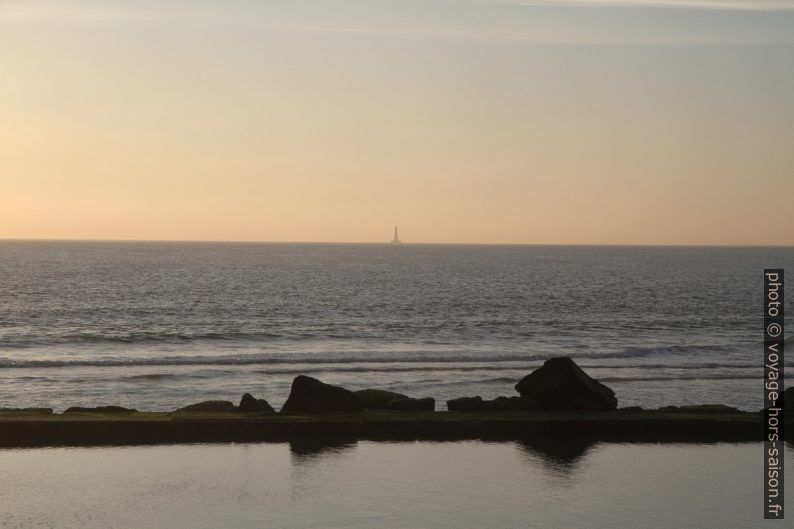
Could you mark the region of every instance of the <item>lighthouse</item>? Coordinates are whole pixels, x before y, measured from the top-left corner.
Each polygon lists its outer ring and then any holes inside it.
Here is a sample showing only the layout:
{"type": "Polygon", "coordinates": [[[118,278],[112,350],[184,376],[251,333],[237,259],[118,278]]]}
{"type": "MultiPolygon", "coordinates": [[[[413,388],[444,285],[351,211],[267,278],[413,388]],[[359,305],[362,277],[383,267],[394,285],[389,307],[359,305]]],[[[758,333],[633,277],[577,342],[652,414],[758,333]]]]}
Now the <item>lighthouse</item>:
{"type": "Polygon", "coordinates": [[[399,244],[402,242],[399,240],[398,233],[398,229],[396,225],[395,224],[394,233],[394,237],[391,241],[392,244],[399,244]]]}

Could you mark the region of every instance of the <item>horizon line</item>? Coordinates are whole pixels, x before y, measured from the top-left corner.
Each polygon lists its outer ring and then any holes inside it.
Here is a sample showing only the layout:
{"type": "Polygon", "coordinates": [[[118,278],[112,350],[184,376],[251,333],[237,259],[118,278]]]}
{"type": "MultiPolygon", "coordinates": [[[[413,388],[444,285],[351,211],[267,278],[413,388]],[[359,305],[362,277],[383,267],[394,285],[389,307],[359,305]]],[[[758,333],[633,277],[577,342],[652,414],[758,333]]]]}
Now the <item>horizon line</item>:
{"type": "MultiPolygon", "coordinates": [[[[192,243],[215,244],[293,244],[330,245],[383,245],[394,246],[388,241],[302,241],[280,240],[188,239],[118,239],[96,238],[36,238],[0,237],[0,242],[95,242],[118,243],[165,243],[188,244],[192,243]]],[[[794,244],[745,244],[701,243],[560,243],[538,242],[413,242],[401,241],[403,245],[428,246],[432,245],[461,246],[574,246],[597,247],[684,247],[703,248],[707,247],[720,248],[794,248],[794,244]]]]}

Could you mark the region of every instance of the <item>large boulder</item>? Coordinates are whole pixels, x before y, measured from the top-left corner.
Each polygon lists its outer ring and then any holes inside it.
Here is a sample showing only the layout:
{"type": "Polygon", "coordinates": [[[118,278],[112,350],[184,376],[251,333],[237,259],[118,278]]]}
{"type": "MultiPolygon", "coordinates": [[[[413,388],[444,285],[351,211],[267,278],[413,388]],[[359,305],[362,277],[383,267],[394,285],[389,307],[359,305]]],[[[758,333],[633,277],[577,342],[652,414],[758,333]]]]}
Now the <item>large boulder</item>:
{"type": "Polygon", "coordinates": [[[237,407],[230,401],[214,400],[209,400],[186,406],[177,410],[179,412],[233,412],[237,411],[237,407]]]}
{"type": "Polygon", "coordinates": [[[589,377],[571,358],[565,357],[548,359],[544,365],[523,378],[515,387],[522,397],[530,400],[540,410],[596,410],[600,411],[615,410],[618,402],[612,389],[589,377]]]}
{"type": "Polygon", "coordinates": [[[242,397],[239,405],[236,411],[245,412],[274,413],[276,412],[269,403],[264,399],[257,399],[249,393],[245,393],[242,397]]]}
{"type": "Polygon", "coordinates": [[[314,378],[299,374],[293,381],[289,397],[281,409],[281,413],[290,414],[323,414],[344,413],[362,410],[362,405],[357,395],[349,390],[336,386],[326,384],[314,378]]]}
{"type": "Polygon", "coordinates": [[[374,389],[363,389],[355,392],[359,399],[362,405],[366,409],[386,409],[389,402],[398,399],[405,399],[410,398],[403,394],[384,390],[374,389]]]}
{"type": "Polygon", "coordinates": [[[435,399],[427,397],[429,398],[399,398],[391,400],[386,403],[385,409],[411,412],[428,411],[434,411],[435,407],[435,399]]]}

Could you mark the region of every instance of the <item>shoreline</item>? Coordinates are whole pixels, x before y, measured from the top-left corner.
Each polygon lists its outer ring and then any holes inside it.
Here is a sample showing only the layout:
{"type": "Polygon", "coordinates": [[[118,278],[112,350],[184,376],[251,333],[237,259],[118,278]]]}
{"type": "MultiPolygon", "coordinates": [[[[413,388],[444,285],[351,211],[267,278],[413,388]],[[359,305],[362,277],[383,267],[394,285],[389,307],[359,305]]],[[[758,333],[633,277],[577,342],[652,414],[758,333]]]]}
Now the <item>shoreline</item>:
{"type": "Polygon", "coordinates": [[[551,439],[560,441],[615,442],[762,442],[762,414],[757,412],[678,410],[620,410],[608,412],[425,412],[365,411],[347,414],[321,415],[284,415],[280,414],[205,412],[161,412],[45,414],[20,410],[0,412],[0,448],[62,446],[141,445],[199,443],[310,441],[320,443],[363,440],[380,441],[456,441],[473,440],[494,441],[551,439]]]}

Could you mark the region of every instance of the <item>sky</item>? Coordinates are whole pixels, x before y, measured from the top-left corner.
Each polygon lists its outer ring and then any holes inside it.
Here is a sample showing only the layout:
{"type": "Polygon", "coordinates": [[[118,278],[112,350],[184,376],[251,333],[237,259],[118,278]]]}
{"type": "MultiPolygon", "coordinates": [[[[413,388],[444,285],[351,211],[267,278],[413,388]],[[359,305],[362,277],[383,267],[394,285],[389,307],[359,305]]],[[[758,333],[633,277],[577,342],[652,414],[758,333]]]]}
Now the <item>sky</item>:
{"type": "Polygon", "coordinates": [[[396,223],[405,242],[560,244],[794,244],[794,0],[321,0],[0,0],[0,238],[388,242],[396,223]]]}

